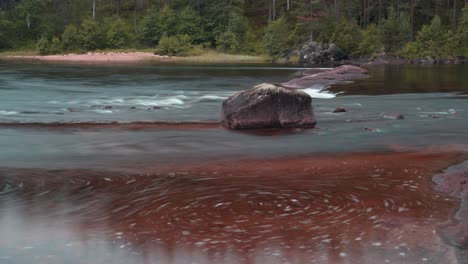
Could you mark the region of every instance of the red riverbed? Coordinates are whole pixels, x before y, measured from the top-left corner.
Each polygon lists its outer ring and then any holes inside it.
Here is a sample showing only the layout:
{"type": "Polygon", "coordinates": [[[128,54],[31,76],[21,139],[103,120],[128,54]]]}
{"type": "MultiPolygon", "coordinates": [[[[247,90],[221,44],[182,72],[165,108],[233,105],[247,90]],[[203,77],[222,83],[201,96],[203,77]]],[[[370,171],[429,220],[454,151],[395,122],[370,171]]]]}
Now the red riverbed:
{"type": "Polygon", "coordinates": [[[0,230],[6,239],[0,240],[0,263],[172,263],[456,263],[456,254],[454,248],[444,243],[437,234],[438,226],[451,222],[459,204],[457,200],[433,191],[432,176],[462,159],[457,154],[412,153],[370,153],[326,156],[306,156],[283,159],[220,161],[180,166],[139,168],[136,174],[91,170],[0,169],[0,230]]]}

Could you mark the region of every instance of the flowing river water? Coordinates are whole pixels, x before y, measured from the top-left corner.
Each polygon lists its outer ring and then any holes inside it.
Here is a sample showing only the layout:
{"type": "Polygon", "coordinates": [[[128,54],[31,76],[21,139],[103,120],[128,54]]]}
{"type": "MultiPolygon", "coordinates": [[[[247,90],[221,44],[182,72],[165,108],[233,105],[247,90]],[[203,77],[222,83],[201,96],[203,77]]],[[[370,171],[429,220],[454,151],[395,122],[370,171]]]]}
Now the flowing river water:
{"type": "Polygon", "coordinates": [[[468,159],[468,69],[466,65],[430,66],[380,66],[372,68],[370,79],[329,87],[312,86],[304,91],[312,96],[319,127],[306,131],[292,130],[230,131],[219,126],[221,105],[224,99],[238,91],[263,82],[275,83],[290,80],[299,68],[263,65],[247,66],[163,66],[159,65],[105,66],[0,62],[0,254],[0,263],[357,263],[465,263],[464,253],[444,241],[438,231],[440,227],[451,223],[460,204],[458,200],[433,190],[432,176],[449,167],[468,159]],[[389,112],[405,115],[405,120],[387,119],[389,112]],[[337,107],[345,107],[349,112],[336,114],[331,112],[337,107]]]}

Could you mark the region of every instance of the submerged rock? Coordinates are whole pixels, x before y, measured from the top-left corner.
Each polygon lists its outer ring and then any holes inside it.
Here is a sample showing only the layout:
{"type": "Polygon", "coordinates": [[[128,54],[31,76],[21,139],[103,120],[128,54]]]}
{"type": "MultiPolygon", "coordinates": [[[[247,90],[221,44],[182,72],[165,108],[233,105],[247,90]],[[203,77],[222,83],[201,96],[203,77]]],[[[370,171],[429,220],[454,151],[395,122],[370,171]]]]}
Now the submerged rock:
{"type": "Polygon", "coordinates": [[[344,113],[348,111],[344,108],[342,107],[338,107],[332,112],[335,113],[344,113]]]}
{"type": "Polygon", "coordinates": [[[303,89],[308,88],[314,85],[328,86],[335,84],[343,83],[354,80],[368,78],[368,70],[357,66],[349,65],[344,65],[339,67],[332,69],[319,72],[308,75],[305,74],[308,72],[303,72],[302,77],[294,79],[290,81],[281,84],[281,86],[288,88],[297,89],[303,89]]]}
{"type": "Polygon", "coordinates": [[[341,49],[334,44],[326,44],[319,42],[311,41],[301,46],[300,52],[299,63],[309,65],[325,65],[325,64],[329,65],[338,63],[348,58],[348,55],[341,49]]]}
{"type": "Polygon", "coordinates": [[[395,113],[387,113],[383,114],[383,116],[385,119],[399,120],[402,120],[406,118],[401,114],[395,113]]]}
{"type": "Polygon", "coordinates": [[[271,84],[262,84],[256,86],[251,89],[240,92],[230,97],[223,102],[222,113],[223,125],[235,129],[272,128],[312,128],[316,125],[316,121],[313,110],[312,103],[312,98],[307,94],[300,91],[287,89],[271,84]]]}

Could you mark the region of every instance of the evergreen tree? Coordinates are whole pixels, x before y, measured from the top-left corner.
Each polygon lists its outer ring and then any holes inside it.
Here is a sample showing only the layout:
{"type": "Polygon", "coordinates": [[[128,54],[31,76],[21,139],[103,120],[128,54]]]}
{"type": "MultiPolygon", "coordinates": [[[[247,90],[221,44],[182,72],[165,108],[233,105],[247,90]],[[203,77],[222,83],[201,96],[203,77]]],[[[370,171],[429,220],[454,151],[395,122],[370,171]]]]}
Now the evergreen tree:
{"type": "Polygon", "coordinates": [[[335,31],[331,37],[330,42],[335,44],[346,52],[349,53],[353,53],[357,52],[359,43],[360,43],[362,32],[354,21],[350,21],[343,17],[337,25],[335,31]]]}
{"type": "Polygon", "coordinates": [[[265,33],[264,39],[264,43],[265,49],[268,55],[274,60],[276,60],[287,55],[287,53],[290,49],[287,36],[289,31],[289,27],[284,17],[282,17],[276,21],[271,22],[268,26],[265,33]]]}

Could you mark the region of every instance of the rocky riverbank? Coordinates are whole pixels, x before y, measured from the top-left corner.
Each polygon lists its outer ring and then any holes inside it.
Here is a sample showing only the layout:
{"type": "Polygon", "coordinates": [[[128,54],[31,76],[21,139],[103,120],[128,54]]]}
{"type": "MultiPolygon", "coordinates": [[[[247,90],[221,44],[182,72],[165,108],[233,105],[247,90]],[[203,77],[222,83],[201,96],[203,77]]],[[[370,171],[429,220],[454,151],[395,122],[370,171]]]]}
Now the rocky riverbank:
{"type": "Polygon", "coordinates": [[[433,180],[437,185],[435,188],[436,190],[461,200],[460,208],[455,216],[456,221],[454,224],[441,228],[440,232],[443,238],[450,244],[458,248],[458,253],[459,263],[468,263],[468,161],[463,163],[449,168],[442,173],[434,176],[433,180]]]}
{"type": "Polygon", "coordinates": [[[314,41],[312,41],[302,45],[299,51],[295,52],[299,55],[299,63],[303,65],[344,65],[348,64],[365,66],[376,65],[390,65],[413,64],[427,65],[440,64],[468,64],[468,59],[462,56],[454,59],[439,59],[428,57],[413,59],[408,59],[394,55],[382,54],[374,56],[360,56],[346,53],[339,47],[334,44],[326,44],[314,41]]]}

